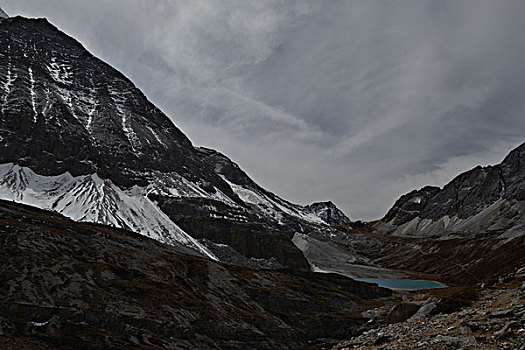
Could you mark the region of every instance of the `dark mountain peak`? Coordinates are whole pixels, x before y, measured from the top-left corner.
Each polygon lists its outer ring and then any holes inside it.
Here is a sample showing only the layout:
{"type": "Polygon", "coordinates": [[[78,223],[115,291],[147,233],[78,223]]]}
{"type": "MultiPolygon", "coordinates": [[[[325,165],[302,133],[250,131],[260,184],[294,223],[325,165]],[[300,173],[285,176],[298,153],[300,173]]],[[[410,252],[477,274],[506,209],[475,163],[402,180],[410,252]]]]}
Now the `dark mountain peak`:
{"type": "MultiPolygon", "coordinates": [[[[515,224],[514,218],[519,209],[515,208],[510,210],[516,201],[523,201],[525,197],[525,142],[510,152],[500,164],[492,166],[478,166],[457,176],[442,188],[427,187],[417,191],[413,191],[400,197],[382,220],[383,223],[390,223],[395,228],[417,218],[421,220],[430,220],[420,228],[424,230],[429,229],[429,222],[436,222],[443,219],[446,227],[452,219],[457,223],[470,218],[487,210],[500,200],[507,201],[508,211],[504,220],[500,217],[499,211],[495,209],[485,215],[487,217],[493,217],[492,221],[476,222],[476,229],[494,227],[500,227],[505,222],[508,227],[515,224]]],[[[437,232],[435,227],[432,227],[433,232],[437,232]]],[[[468,228],[460,226],[464,230],[468,228]]]]}
{"type": "Polygon", "coordinates": [[[328,200],[329,201],[315,202],[305,207],[310,211],[327,223],[331,225],[339,225],[348,224],[352,222],[332,201],[328,200]]]}
{"type": "Polygon", "coordinates": [[[394,220],[394,225],[396,225],[409,221],[418,216],[423,209],[427,204],[430,198],[431,198],[442,189],[438,187],[432,186],[426,186],[418,190],[414,190],[400,197],[395,203],[382,220],[382,221],[387,222],[394,220]]]}
{"type": "Polygon", "coordinates": [[[505,187],[505,196],[511,198],[521,198],[525,197],[525,143],[523,143],[508,154],[500,165],[501,173],[505,187]]]}
{"type": "Polygon", "coordinates": [[[2,9],[0,6],[0,19],[7,18],[9,17],[2,9]]]}
{"type": "Polygon", "coordinates": [[[10,132],[9,146],[0,140],[0,161],[18,163],[44,175],[57,175],[67,171],[74,175],[87,175],[95,172],[103,178],[107,178],[120,186],[146,185],[154,173],[175,173],[195,183],[200,182],[205,191],[211,193],[218,189],[234,200],[235,196],[228,185],[204,164],[189,140],[158,108],[154,106],[134,84],[122,74],[105,63],[91,55],[79,42],[63,33],[44,19],[31,19],[16,17],[0,22],[0,55],[3,87],[0,91],[0,100],[4,117],[0,122],[0,129],[10,132]]]}

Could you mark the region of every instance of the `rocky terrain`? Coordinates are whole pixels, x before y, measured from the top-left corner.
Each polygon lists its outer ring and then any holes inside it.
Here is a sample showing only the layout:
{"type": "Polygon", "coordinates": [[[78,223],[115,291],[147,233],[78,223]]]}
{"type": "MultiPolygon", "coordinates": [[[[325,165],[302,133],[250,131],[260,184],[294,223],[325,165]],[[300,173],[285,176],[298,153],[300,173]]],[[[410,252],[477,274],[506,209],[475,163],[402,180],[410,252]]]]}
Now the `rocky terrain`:
{"type": "Polygon", "coordinates": [[[245,349],[305,348],[309,342],[326,337],[343,339],[355,333],[360,326],[368,320],[360,314],[365,309],[382,305],[382,299],[391,295],[392,291],[332,274],[328,275],[287,269],[275,270],[255,270],[217,262],[188,254],[193,251],[183,246],[166,245],[132,232],[101,225],[75,222],[57,214],[10,202],[0,201],[0,234],[2,262],[0,269],[0,348],[27,349],[70,348],[101,349],[150,349],[213,348],[245,349]]]}
{"type": "Polygon", "coordinates": [[[101,225],[75,222],[55,213],[0,200],[0,238],[4,262],[0,270],[0,348],[27,349],[68,348],[178,348],[245,348],[376,349],[503,349],[519,349],[524,340],[525,269],[519,270],[483,284],[426,291],[395,292],[350,280],[340,275],[303,272],[286,269],[248,269],[201,258],[193,250],[181,245],[165,245],[132,232],[101,225]]]}
{"type": "Polygon", "coordinates": [[[392,310],[383,320],[381,326],[367,330],[362,334],[347,341],[339,343],[333,347],[326,343],[324,347],[340,350],[347,349],[372,349],[376,350],[415,349],[525,349],[525,268],[521,268],[520,273],[507,276],[500,281],[490,286],[484,285],[477,289],[475,299],[456,311],[452,312],[443,308],[439,310],[440,300],[433,295],[426,302],[418,303],[413,300],[426,298],[432,293],[415,292],[405,297],[413,301],[403,303],[404,311],[409,309],[408,305],[416,305],[410,313],[403,315],[403,322],[389,323],[388,316],[393,316],[392,310]]]}

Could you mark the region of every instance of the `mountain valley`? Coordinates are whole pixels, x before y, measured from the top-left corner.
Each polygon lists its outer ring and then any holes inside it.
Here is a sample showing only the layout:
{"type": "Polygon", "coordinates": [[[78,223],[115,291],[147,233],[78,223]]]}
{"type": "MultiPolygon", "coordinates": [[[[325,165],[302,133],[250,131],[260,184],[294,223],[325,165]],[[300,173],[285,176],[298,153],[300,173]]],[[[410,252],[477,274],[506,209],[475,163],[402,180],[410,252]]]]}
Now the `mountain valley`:
{"type": "Polygon", "coordinates": [[[525,247],[525,142],[510,152],[500,164],[473,169],[457,176],[442,188],[427,186],[400,197],[382,219],[370,222],[352,221],[331,200],[303,205],[288,201],[257,184],[241,167],[219,151],[197,146],[123,74],[91,54],[78,42],[45,20],[6,16],[0,8],[0,235],[2,262],[0,269],[0,348],[25,349],[278,349],[357,349],[466,348],[495,349],[505,342],[508,348],[524,349],[525,247]],[[443,282],[447,288],[411,291],[387,289],[354,278],[422,279],[443,282]]]}

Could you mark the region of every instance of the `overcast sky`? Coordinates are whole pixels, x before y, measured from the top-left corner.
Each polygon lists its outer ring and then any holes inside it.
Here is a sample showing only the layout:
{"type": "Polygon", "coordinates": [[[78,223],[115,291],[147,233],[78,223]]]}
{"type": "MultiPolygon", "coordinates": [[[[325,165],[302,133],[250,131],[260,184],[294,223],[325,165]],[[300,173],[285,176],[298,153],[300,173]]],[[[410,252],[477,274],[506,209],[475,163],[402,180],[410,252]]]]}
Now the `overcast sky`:
{"type": "Polygon", "coordinates": [[[127,75],[197,145],[215,148],[226,154],[260,184],[287,199],[301,204],[332,199],[351,219],[374,219],[382,217],[400,195],[428,184],[442,186],[458,174],[475,166],[499,163],[512,148],[525,141],[525,1],[521,0],[428,0],[355,0],[295,0],[77,0],[0,0],[0,6],[10,15],[44,17],[85,45],[87,49],[127,75]]]}

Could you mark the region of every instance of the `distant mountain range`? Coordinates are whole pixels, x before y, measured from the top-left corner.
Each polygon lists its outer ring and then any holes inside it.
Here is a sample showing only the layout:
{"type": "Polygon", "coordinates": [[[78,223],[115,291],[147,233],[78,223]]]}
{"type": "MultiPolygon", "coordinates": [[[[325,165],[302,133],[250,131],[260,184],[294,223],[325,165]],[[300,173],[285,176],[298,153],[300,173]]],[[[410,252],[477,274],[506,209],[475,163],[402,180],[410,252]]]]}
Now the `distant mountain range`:
{"type": "Polygon", "coordinates": [[[312,266],[321,271],[331,271],[354,277],[398,277],[406,272],[412,273],[416,272],[440,276],[451,283],[472,283],[485,281],[512,272],[525,265],[525,177],[525,142],[510,152],[500,164],[494,166],[478,167],[459,175],[442,188],[428,186],[401,196],[381,220],[365,223],[354,222],[351,227],[342,225],[339,232],[328,234],[317,232],[306,235],[295,234],[294,240],[301,249],[312,266]]]}

